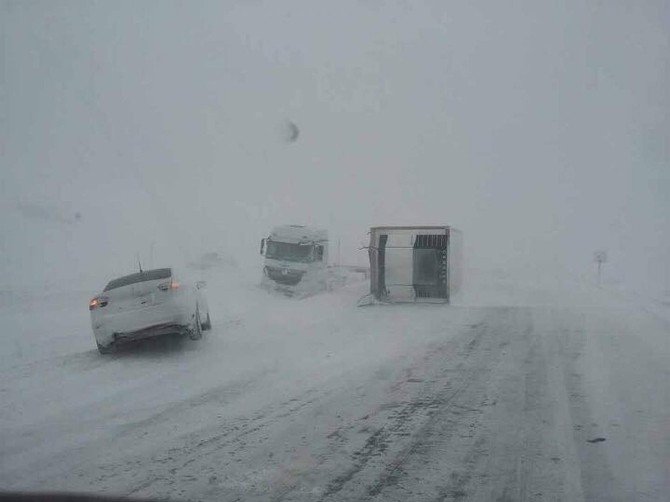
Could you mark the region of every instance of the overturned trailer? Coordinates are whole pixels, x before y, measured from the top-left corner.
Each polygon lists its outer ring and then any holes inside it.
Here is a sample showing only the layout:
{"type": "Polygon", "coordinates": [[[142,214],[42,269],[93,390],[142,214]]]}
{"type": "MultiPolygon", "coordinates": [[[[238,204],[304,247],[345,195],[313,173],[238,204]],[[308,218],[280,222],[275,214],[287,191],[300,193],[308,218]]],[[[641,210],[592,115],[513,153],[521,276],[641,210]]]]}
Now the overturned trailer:
{"type": "Polygon", "coordinates": [[[459,289],[462,281],[462,232],[448,226],[384,226],[371,228],[370,233],[369,257],[370,261],[370,299],[382,302],[448,302],[459,289]]]}

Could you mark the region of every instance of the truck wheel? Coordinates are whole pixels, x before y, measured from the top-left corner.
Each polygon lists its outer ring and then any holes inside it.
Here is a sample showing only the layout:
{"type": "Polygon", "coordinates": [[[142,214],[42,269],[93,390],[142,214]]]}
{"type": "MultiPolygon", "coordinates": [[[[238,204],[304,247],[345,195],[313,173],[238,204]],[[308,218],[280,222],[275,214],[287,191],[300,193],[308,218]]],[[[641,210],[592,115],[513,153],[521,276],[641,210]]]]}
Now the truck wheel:
{"type": "Polygon", "coordinates": [[[202,330],[205,331],[211,330],[211,322],[210,315],[211,314],[207,313],[207,317],[205,322],[201,324],[202,330]]]}
{"type": "Polygon", "coordinates": [[[195,319],[193,325],[189,329],[188,334],[190,339],[197,340],[202,338],[202,327],[200,318],[199,309],[196,308],[195,319]]]}
{"type": "Polygon", "coordinates": [[[99,353],[104,355],[105,354],[109,354],[113,352],[113,345],[111,344],[107,346],[104,346],[100,344],[96,341],[96,343],[99,353]]]}

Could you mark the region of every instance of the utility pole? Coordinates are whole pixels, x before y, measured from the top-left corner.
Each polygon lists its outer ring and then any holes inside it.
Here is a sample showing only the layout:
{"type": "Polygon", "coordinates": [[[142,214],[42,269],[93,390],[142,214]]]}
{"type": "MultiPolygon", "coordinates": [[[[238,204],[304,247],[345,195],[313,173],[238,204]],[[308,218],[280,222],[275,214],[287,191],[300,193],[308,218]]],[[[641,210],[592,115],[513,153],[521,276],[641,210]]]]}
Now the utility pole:
{"type": "Polygon", "coordinates": [[[597,284],[599,288],[602,283],[602,265],[607,262],[607,252],[603,250],[594,252],[594,260],[597,265],[597,284]]]}

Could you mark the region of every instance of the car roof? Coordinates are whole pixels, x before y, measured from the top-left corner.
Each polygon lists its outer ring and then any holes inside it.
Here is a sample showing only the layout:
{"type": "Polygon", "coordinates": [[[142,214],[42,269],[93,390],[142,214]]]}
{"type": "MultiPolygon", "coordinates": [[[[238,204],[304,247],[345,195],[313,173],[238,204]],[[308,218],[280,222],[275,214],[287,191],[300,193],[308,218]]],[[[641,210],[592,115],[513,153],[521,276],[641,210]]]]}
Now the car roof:
{"type": "Polygon", "coordinates": [[[106,285],[103,291],[107,291],[121,287],[145,281],[165,279],[172,277],[172,268],[161,268],[157,269],[142,271],[137,273],[131,274],[114,279],[106,285]]]}

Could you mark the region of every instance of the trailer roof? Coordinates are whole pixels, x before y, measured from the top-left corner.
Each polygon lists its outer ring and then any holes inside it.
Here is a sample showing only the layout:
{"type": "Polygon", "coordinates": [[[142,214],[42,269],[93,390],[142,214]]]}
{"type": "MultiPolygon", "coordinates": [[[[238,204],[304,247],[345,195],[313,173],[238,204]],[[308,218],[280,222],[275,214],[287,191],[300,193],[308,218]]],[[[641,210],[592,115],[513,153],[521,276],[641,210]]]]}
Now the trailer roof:
{"type": "Polygon", "coordinates": [[[448,230],[453,228],[446,225],[444,226],[379,226],[371,227],[370,231],[381,230],[448,230]]]}

